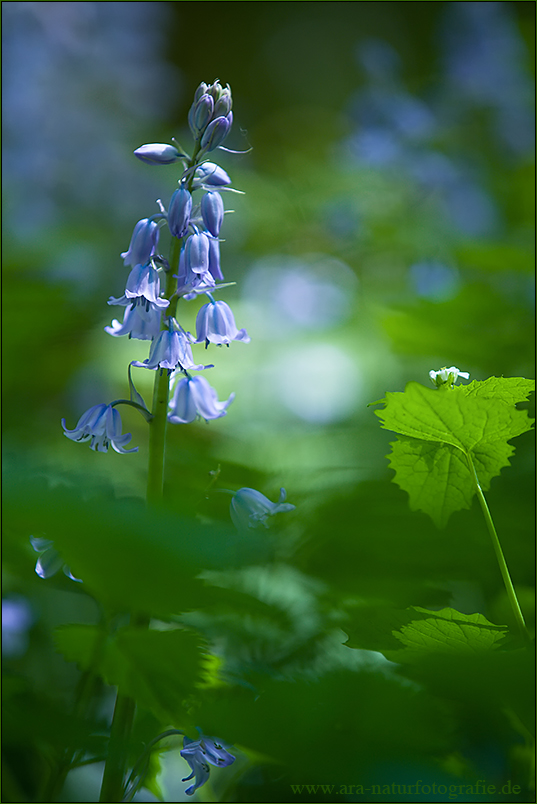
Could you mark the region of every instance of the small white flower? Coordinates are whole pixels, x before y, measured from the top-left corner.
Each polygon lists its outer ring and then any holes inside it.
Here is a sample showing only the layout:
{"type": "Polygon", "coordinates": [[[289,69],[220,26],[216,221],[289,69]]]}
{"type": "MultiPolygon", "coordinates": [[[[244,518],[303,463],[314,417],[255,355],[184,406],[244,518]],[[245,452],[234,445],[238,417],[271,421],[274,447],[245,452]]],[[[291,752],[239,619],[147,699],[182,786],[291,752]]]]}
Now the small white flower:
{"type": "Polygon", "coordinates": [[[449,368],[444,367],[437,371],[431,370],[429,373],[430,378],[434,385],[438,387],[448,383],[451,386],[456,383],[459,376],[469,380],[469,373],[461,371],[457,368],[453,366],[449,368]]]}

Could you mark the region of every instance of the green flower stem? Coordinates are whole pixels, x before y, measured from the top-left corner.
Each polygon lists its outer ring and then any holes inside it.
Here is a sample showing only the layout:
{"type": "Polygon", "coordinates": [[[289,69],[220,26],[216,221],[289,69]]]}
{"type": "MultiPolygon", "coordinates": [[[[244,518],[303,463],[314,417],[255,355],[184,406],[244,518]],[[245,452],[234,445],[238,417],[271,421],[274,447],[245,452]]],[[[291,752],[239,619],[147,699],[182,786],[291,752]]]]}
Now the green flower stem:
{"type": "Polygon", "coordinates": [[[134,720],[135,710],[135,704],[134,700],[118,691],[115,706],[111,730],[110,741],[107,760],[105,766],[99,802],[121,802],[123,798],[124,779],[128,758],[128,742],[134,720]]]}
{"type": "MultiPolygon", "coordinates": [[[[149,505],[156,505],[161,504],[163,497],[164,473],[168,399],[169,395],[169,374],[167,370],[157,370],[154,385],[152,412],[153,417],[149,424],[149,449],[148,472],[147,501],[149,505]]],[[[167,274],[165,296],[171,301],[167,312],[167,316],[174,316],[177,303],[177,296],[172,298],[176,281],[173,276],[178,270],[181,241],[173,236],[170,252],[170,269],[167,274]]]]}
{"type": "MultiPolygon", "coordinates": [[[[73,710],[73,716],[77,719],[82,719],[88,713],[98,680],[97,669],[101,661],[106,639],[106,630],[102,621],[97,638],[94,645],[90,665],[82,674],[78,682],[73,710]]],[[[69,771],[78,764],[80,759],[84,752],[67,745],[57,766],[46,779],[38,801],[52,802],[57,800],[69,771]]]]}
{"type": "MultiPolygon", "coordinates": [[[[126,771],[129,758],[129,745],[135,714],[136,707],[134,699],[124,694],[118,689],[112,722],[109,746],[102,783],[99,802],[122,802],[124,795],[126,771]]],[[[132,626],[142,629],[149,627],[150,618],[145,615],[132,616],[132,626]]]]}
{"type": "Polygon", "coordinates": [[[467,452],[467,460],[481,507],[488,529],[504,583],[513,614],[521,635],[525,642],[531,643],[531,638],[526,625],[516,594],[493,521],[484,495],[479,482],[470,454],[467,452]]]}

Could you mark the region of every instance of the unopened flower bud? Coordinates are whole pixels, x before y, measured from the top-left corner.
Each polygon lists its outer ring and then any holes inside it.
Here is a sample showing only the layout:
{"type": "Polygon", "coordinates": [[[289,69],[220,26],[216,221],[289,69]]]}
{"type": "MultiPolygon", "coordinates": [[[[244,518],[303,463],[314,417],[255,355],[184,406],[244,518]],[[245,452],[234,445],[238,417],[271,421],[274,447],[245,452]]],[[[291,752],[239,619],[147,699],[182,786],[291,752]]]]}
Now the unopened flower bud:
{"type": "Polygon", "coordinates": [[[214,237],[218,237],[223,220],[224,214],[224,205],[220,193],[216,192],[207,192],[203,197],[201,201],[201,212],[204,223],[207,229],[214,237]]]}
{"type": "Polygon", "coordinates": [[[171,164],[177,161],[180,157],[179,151],[173,146],[167,144],[157,143],[143,145],[133,152],[140,160],[149,164],[171,164]]]}
{"type": "Polygon", "coordinates": [[[197,137],[204,131],[212,119],[214,110],[214,100],[210,95],[204,94],[190,109],[188,117],[189,125],[194,136],[197,137]]]}
{"type": "Polygon", "coordinates": [[[205,82],[201,82],[196,91],[194,97],[194,103],[199,100],[200,97],[207,92],[208,88],[208,86],[205,82]]]}
{"type": "Polygon", "coordinates": [[[222,116],[226,116],[231,110],[232,106],[232,100],[231,91],[229,87],[225,87],[222,91],[215,105],[214,110],[214,117],[222,116]]]}
{"type": "Polygon", "coordinates": [[[168,225],[172,235],[179,238],[183,237],[187,233],[192,207],[192,196],[186,188],[182,187],[173,193],[169,206],[168,213],[168,225]]]}
{"type": "Polygon", "coordinates": [[[218,117],[211,122],[205,130],[201,139],[201,145],[204,150],[209,151],[213,150],[219,146],[224,141],[228,134],[232,123],[232,112],[229,112],[226,117],[218,117]]]}
{"type": "Polygon", "coordinates": [[[125,265],[133,267],[140,264],[144,265],[155,252],[159,237],[158,223],[146,218],[139,221],[135,227],[131,239],[128,251],[121,253],[125,265]]]}
{"type": "Polygon", "coordinates": [[[205,233],[202,232],[191,235],[186,242],[185,251],[185,262],[187,270],[191,271],[198,274],[205,274],[209,269],[209,239],[205,233]]]}
{"type": "Polygon", "coordinates": [[[193,189],[206,185],[215,187],[231,185],[231,180],[226,172],[220,167],[214,163],[210,162],[205,162],[196,169],[193,185],[193,189]]]}

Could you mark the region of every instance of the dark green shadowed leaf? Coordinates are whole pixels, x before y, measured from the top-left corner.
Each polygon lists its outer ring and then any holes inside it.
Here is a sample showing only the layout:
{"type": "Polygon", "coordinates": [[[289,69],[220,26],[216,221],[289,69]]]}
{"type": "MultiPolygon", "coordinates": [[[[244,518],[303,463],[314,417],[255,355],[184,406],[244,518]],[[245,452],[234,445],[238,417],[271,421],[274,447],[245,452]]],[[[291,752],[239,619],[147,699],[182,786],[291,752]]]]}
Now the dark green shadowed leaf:
{"type": "Polygon", "coordinates": [[[121,628],[113,636],[104,636],[95,626],[68,625],[56,628],[55,637],[56,647],[68,661],[75,661],[82,670],[92,669],[109,684],[120,688],[123,693],[135,699],[141,706],[150,711],[163,723],[183,723],[186,715],[184,703],[195,691],[196,686],[201,679],[203,662],[206,657],[205,646],[199,636],[190,632],[177,629],[164,631],[129,628],[121,628]]]}
{"type": "Polygon", "coordinates": [[[233,527],[201,525],[197,520],[179,515],[172,511],[147,510],[143,503],[137,499],[83,498],[84,490],[63,487],[49,488],[47,483],[29,479],[11,483],[8,497],[13,521],[22,540],[26,542],[32,534],[39,533],[54,541],[54,545],[75,576],[83,580],[84,588],[110,610],[138,612],[164,618],[208,604],[207,585],[200,575],[203,570],[236,567],[266,558],[270,549],[262,534],[239,534],[233,527]]]}
{"type": "Polygon", "coordinates": [[[392,661],[405,663],[418,661],[434,654],[460,654],[473,655],[492,650],[497,649],[509,633],[507,627],[495,625],[478,613],[467,615],[450,608],[432,611],[419,607],[411,607],[405,610],[361,610],[352,614],[350,623],[344,626],[349,638],[345,644],[352,648],[365,648],[379,651],[392,661]]]}

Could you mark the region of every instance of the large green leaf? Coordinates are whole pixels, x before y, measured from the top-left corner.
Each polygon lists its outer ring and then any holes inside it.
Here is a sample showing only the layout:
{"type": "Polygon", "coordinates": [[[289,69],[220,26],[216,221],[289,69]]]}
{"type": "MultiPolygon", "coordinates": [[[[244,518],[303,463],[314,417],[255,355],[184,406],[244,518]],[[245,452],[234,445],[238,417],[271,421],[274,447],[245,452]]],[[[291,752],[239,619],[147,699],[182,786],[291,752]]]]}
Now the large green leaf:
{"type": "Polygon", "coordinates": [[[394,481],[409,494],[409,503],[412,510],[421,510],[430,515],[439,528],[445,526],[452,512],[470,506],[475,490],[472,465],[482,486],[486,491],[492,478],[498,475],[503,467],[508,466],[514,449],[509,440],[531,429],[533,423],[526,411],[516,410],[514,404],[527,398],[535,383],[521,378],[490,378],[483,382],[472,382],[468,386],[444,387],[437,389],[427,388],[415,382],[408,383],[404,392],[388,393],[383,401],[384,409],[375,411],[382,423],[382,427],[398,434],[398,440],[391,445],[390,465],[396,471],[394,481]]]}
{"type": "Polygon", "coordinates": [[[352,648],[365,648],[379,651],[392,661],[407,663],[417,661],[433,654],[466,654],[471,655],[498,648],[508,634],[508,627],[495,625],[478,613],[467,615],[450,608],[432,611],[419,607],[411,607],[404,610],[362,610],[353,613],[350,623],[344,626],[349,638],[345,644],[352,648]]]}
{"type": "Polygon", "coordinates": [[[206,583],[200,576],[203,570],[234,567],[265,559],[271,546],[263,534],[240,534],[232,527],[206,525],[171,510],[148,510],[139,499],[115,499],[110,497],[85,495],[85,490],[74,487],[50,487],[46,480],[6,478],[6,497],[9,521],[26,545],[30,535],[42,535],[51,540],[74,575],[84,581],[84,588],[110,610],[140,612],[164,618],[207,605],[215,601],[206,583]]]}
{"type": "Polygon", "coordinates": [[[70,624],[57,628],[55,634],[56,647],[68,661],[75,661],[82,670],[91,670],[101,676],[108,684],[119,687],[122,692],[135,699],[139,705],[150,711],[163,723],[183,724],[188,717],[187,702],[202,677],[203,662],[206,656],[206,647],[199,636],[188,631],[178,629],[161,631],[129,627],[121,628],[113,635],[107,635],[94,626],[70,624]]]}

